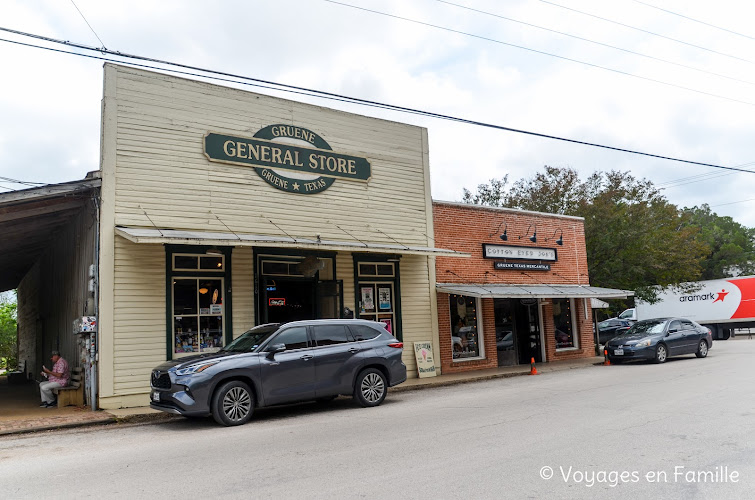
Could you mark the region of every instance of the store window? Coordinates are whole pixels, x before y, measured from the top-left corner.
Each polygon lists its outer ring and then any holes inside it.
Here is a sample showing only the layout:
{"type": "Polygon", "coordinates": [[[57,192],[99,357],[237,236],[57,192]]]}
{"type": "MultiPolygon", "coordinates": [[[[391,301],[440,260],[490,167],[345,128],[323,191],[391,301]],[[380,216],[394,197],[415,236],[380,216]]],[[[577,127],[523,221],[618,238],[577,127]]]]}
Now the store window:
{"type": "Polygon", "coordinates": [[[205,352],[216,352],[223,344],[223,279],[185,278],[173,278],[174,353],[179,354],[205,352]]]}
{"type": "Polygon", "coordinates": [[[482,346],[478,324],[478,313],[479,307],[477,298],[468,296],[458,295],[449,295],[449,301],[451,325],[451,335],[453,355],[453,359],[460,360],[471,358],[483,357],[482,346]]]}
{"type": "Polygon", "coordinates": [[[390,333],[398,337],[396,321],[396,312],[397,308],[396,299],[397,276],[396,263],[392,262],[358,262],[357,267],[357,295],[359,318],[382,322],[390,333]]]}
{"type": "Polygon", "coordinates": [[[555,328],[556,349],[574,348],[578,347],[576,332],[574,325],[574,307],[572,299],[558,298],[560,299],[553,299],[553,321],[555,328]]]}
{"type": "Polygon", "coordinates": [[[221,349],[226,341],[226,334],[229,330],[229,305],[225,291],[230,285],[230,271],[228,264],[231,250],[220,251],[216,254],[188,253],[196,247],[168,246],[168,329],[169,359],[198,353],[215,352],[221,349]]]}

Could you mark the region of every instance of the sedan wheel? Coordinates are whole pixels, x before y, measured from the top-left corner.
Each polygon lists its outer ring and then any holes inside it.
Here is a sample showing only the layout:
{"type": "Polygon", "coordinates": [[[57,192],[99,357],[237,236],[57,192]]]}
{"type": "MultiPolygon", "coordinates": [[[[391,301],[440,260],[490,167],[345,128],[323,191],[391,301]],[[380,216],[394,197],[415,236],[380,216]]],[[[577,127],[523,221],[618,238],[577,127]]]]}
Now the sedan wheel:
{"type": "Polygon", "coordinates": [[[697,358],[703,358],[707,356],[708,352],[708,346],[706,341],[704,340],[700,340],[696,354],[697,358]]]}
{"type": "Polygon", "coordinates": [[[385,398],[387,393],[387,384],[386,379],[382,372],[372,367],[361,372],[357,378],[354,390],[354,398],[364,407],[372,407],[381,404],[385,398]]]}
{"type": "Polygon", "coordinates": [[[246,383],[239,381],[231,381],[222,385],[214,394],[212,400],[212,413],[214,418],[220,425],[231,426],[244,424],[251,418],[254,408],[254,397],[249,387],[246,383]]]}
{"type": "Polygon", "coordinates": [[[664,363],[666,360],[668,355],[666,346],[662,344],[659,344],[656,349],[656,353],[655,360],[653,360],[657,363],[664,363]]]}

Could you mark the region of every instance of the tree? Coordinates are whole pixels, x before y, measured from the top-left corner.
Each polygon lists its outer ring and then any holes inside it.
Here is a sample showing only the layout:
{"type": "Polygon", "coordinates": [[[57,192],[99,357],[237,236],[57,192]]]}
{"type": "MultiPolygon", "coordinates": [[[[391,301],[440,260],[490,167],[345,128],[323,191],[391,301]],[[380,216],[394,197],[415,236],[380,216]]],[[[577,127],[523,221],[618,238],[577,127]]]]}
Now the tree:
{"type": "Polygon", "coordinates": [[[669,203],[650,181],[637,179],[626,172],[595,172],[583,183],[574,169],[547,166],[532,178],[517,181],[506,191],[505,186],[507,179],[480,186],[475,195],[465,189],[464,201],[479,204],[486,204],[583,217],[585,221],[585,235],[591,282],[595,286],[633,290],[637,298],[652,302],[657,299],[657,292],[653,285],[677,286],[680,282],[699,280],[701,272],[701,262],[709,248],[696,239],[698,228],[689,223],[690,216],[679,211],[675,205],[669,203]]]}
{"type": "Polygon", "coordinates": [[[708,246],[709,250],[703,262],[701,279],[719,279],[739,275],[749,275],[755,273],[755,263],[752,258],[755,254],[755,229],[745,227],[735,221],[730,217],[717,216],[706,203],[700,207],[684,208],[683,212],[689,216],[689,225],[699,228],[698,240],[702,241],[708,246]]]}
{"type": "Polygon", "coordinates": [[[15,298],[12,300],[4,300],[0,301],[0,368],[6,368],[15,367],[17,363],[17,313],[17,305],[15,298]]]}

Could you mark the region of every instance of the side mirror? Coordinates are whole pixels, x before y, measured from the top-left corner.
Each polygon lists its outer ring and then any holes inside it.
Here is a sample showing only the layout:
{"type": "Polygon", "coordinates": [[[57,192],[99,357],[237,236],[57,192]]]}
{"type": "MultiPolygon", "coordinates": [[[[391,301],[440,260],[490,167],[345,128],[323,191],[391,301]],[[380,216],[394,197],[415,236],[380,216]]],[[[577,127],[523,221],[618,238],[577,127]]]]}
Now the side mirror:
{"type": "Polygon", "coordinates": [[[667,333],[670,334],[675,333],[679,330],[675,328],[670,328],[667,333]]]}
{"type": "Polygon", "coordinates": [[[273,359],[275,354],[286,350],[286,345],[282,343],[278,343],[280,344],[274,344],[270,346],[266,349],[267,353],[268,353],[267,356],[269,359],[273,359]]]}

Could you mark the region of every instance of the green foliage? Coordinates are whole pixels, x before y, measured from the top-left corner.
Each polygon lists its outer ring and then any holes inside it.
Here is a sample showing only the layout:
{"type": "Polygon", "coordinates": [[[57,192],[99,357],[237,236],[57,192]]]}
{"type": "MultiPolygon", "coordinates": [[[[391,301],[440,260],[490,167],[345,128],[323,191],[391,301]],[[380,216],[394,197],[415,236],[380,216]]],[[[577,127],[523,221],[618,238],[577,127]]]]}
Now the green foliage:
{"type": "Polygon", "coordinates": [[[0,368],[7,368],[16,367],[17,361],[17,314],[17,304],[15,300],[4,300],[0,302],[0,368]]]}
{"type": "Polygon", "coordinates": [[[506,191],[506,179],[479,186],[475,195],[465,189],[464,202],[500,206],[583,217],[585,221],[585,237],[590,268],[590,282],[596,286],[633,290],[637,298],[651,302],[657,300],[657,292],[652,285],[675,286],[682,282],[700,280],[703,261],[709,250],[708,244],[698,239],[699,229],[692,221],[692,217],[668,202],[650,181],[637,179],[626,172],[596,172],[582,183],[575,169],[546,166],[543,172],[536,173],[533,178],[518,180],[506,191]]]}
{"type": "Polygon", "coordinates": [[[755,229],[745,227],[735,221],[730,217],[722,217],[712,212],[706,203],[700,207],[684,208],[683,212],[689,217],[688,224],[698,228],[700,232],[698,239],[707,245],[709,250],[703,262],[701,279],[719,279],[739,275],[748,275],[755,274],[755,263],[751,261],[755,252],[755,229]]]}

